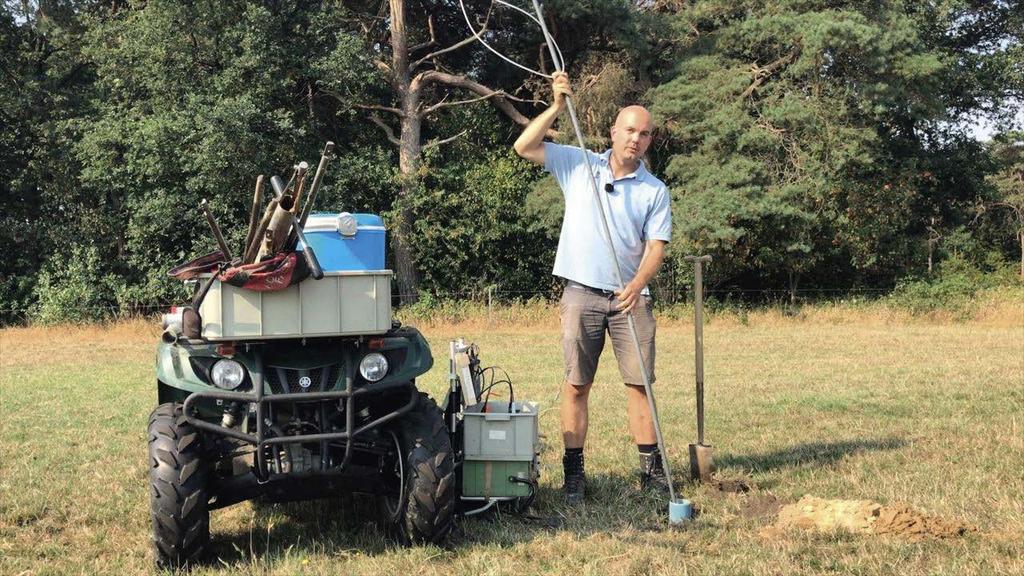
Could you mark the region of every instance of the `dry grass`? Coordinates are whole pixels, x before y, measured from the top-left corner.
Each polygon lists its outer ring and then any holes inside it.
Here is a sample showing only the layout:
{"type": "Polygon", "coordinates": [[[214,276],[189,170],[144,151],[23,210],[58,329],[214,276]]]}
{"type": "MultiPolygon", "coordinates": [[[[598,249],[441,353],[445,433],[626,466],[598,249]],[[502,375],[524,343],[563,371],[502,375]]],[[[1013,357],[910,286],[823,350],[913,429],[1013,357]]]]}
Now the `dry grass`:
{"type": "MultiPolygon", "coordinates": [[[[817,308],[798,318],[770,312],[713,316],[706,330],[708,436],[723,476],[747,478],[759,488],[746,495],[721,494],[706,486],[684,485],[679,488],[703,510],[697,522],[683,531],[666,527],[665,499],[634,492],[632,476],[636,458],[625,425],[624,398],[611,355],[605,355],[595,385],[587,459],[592,491],[586,506],[571,510],[560,503],[560,444],[556,410],[543,412],[542,490],[536,512],[562,521],[555,530],[507,516],[465,521],[451,547],[397,548],[358,516],[340,514],[337,502],[280,506],[239,505],[213,514],[214,542],[221,560],[198,572],[215,574],[780,574],[1024,574],[1024,475],[1024,324],[1020,302],[1007,301],[967,323],[883,315],[879,310],[817,308]],[[975,524],[981,532],[961,539],[915,542],[876,536],[790,532],[766,539],[759,532],[772,518],[751,513],[753,503],[769,494],[787,502],[803,495],[908,504],[924,512],[975,524]]],[[[140,322],[109,326],[13,329],[0,332],[0,574],[146,573],[150,571],[145,422],[155,402],[152,357],[158,330],[140,322]]],[[[522,311],[522,320],[479,317],[457,322],[418,323],[441,360],[449,338],[463,336],[480,343],[485,363],[503,366],[515,380],[517,395],[553,407],[561,368],[555,312],[522,311]]],[[[692,325],[683,317],[659,325],[657,391],[671,460],[677,472],[685,472],[686,444],[694,439],[692,325]]],[[[419,382],[436,398],[444,389],[443,361],[419,382]]]]}

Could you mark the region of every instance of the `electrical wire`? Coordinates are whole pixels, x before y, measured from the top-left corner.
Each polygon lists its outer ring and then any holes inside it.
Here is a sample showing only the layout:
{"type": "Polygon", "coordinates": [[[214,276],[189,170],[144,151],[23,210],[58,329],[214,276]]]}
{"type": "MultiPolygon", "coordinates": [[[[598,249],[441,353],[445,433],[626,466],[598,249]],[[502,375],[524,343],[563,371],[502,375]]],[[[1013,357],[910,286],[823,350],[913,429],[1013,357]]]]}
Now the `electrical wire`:
{"type": "Polygon", "coordinates": [[[515,395],[514,390],[514,386],[507,372],[503,369],[497,366],[490,366],[478,370],[477,374],[481,379],[481,383],[486,372],[490,371],[491,378],[486,387],[482,388],[479,393],[479,397],[483,399],[485,410],[491,394],[491,390],[498,385],[504,384],[508,386],[510,396],[509,399],[508,412],[511,413],[513,407],[515,395]],[[498,369],[504,374],[504,378],[496,380],[498,369]],[[485,392],[488,395],[484,396],[485,392]]]}
{"type": "MultiPolygon", "coordinates": [[[[493,0],[497,3],[517,11],[528,17],[531,20],[539,26],[541,25],[540,20],[535,16],[526,10],[512,4],[503,0],[493,0]]],[[[557,54],[558,62],[555,64],[557,69],[564,69],[564,58],[560,49],[560,48],[552,37],[551,42],[557,54]]]]}
{"type": "MultiPolygon", "coordinates": [[[[483,30],[477,31],[472,24],[470,20],[463,0],[459,0],[461,10],[468,28],[475,38],[485,47],[500,58],[518,68],[544,78],[552,79],[553,75],[546,74],[518,63],[507,57],[487,43],[483,38],[483,30]]],[[[493,0],[493,2],[509,7],[524,14],[540,26],[541,23],[537,18],[525,10],[502,0],[493,0]]],[[[555,68],[560,69],[564,68],[564,60],[560,49],[553,39],[550,39],[551,45],[557,54],[558,61],[555,68]]]]}

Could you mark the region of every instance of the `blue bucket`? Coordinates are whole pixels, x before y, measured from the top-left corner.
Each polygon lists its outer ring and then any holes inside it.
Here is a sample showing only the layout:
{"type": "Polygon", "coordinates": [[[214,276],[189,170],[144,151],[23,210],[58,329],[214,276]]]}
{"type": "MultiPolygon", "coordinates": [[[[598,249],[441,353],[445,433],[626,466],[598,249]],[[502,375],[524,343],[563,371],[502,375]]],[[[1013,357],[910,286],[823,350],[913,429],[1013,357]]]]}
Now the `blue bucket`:
{"type": "Polygon", "coordinates": [[[669,502],[669,520],[671,525],[681,525],[691,520],[693,515],[693,510],[691,502],[686,499],[677,499],[669,502]]]}

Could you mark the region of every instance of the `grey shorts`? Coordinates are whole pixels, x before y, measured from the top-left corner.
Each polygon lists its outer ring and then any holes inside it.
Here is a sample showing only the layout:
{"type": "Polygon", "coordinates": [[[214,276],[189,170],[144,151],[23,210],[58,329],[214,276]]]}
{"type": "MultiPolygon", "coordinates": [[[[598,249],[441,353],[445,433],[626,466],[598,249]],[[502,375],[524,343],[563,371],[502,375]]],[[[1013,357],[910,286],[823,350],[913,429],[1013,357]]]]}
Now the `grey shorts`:
{"type": "MultiPolygon", "coordinates": [[[[642,386],[643,382],[640,364],[628,325],[627,315],[617,310],[619,302],[614,294],[570,282],[564,290],[560,303],[560,317],[565,374],[565,381],[573,385],[587,385],[593,383],[600,356],[604,346],[606,330],[610,337],[621,376],[624,384],[642,386]]],[[[650,296],[640,296],[633,310],[637,334],[650,382],[655,382],[654,366],[655,356],[655,321],[651,308],[650,296]]]]}

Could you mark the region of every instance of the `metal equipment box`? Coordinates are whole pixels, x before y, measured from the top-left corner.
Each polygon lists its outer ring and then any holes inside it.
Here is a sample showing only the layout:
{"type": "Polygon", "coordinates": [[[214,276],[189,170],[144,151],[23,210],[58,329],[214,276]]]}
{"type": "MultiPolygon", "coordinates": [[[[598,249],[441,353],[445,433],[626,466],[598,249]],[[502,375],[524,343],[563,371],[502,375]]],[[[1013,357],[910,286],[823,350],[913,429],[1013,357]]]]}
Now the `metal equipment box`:
{"type": "Polygon", "coordinates": [[[464,452],[463,475],[463,497],[515,497],[528,495],[530,491],[529,483],[510,480],[514,477],[524,481],[534,479],[538,432],[538,405],[533,402],[513,402],[511,408],[509,401],[491,401],[466,408],[463,415],[464,452]]]}
{"type": "Polygon", "coordinates": [[[211,341],[381,334],[391,329],[392,318],[391,301],[391,280],[393,273],[389,270],[326,272],[321,281],[310,278],[280,291],[268,292],[256,292],[215,281],[199,309],[202,320],[202,336],[211,341]]]}

